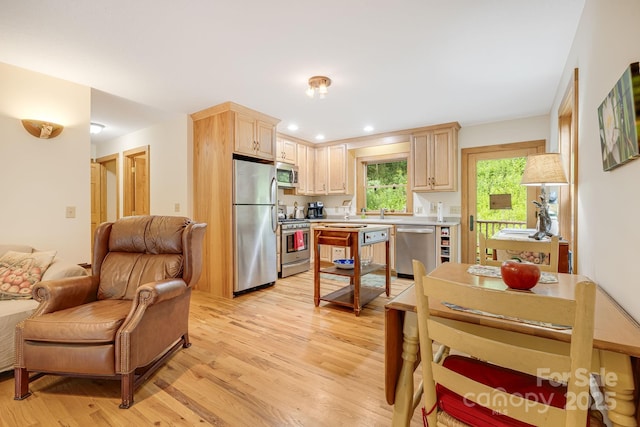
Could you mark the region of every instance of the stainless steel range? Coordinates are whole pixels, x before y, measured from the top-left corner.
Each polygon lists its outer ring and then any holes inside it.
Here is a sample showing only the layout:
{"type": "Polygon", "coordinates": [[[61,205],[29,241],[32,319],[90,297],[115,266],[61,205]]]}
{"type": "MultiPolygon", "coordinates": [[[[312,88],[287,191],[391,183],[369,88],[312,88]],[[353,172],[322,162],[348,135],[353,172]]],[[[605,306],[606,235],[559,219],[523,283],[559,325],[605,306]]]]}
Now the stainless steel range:
{"type": "Polygon", "coordinates": [[[310,221],[303,219],[279,219],[281,230],[281,271],[280,276],[284,277],[310,270],[310,249],[312,241],[310,233],[310,221]]]}

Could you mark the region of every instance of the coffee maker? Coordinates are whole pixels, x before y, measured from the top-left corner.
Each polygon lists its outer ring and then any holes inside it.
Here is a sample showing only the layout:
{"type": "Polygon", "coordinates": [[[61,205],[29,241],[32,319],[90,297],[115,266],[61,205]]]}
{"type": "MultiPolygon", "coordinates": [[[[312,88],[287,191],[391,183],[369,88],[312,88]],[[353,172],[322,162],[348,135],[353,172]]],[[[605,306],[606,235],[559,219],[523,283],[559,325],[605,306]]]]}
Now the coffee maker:
{"type": "Polygon", "coordinates": [[[318,218],[322,218],[324,213],[323,214],[323,209],[324,207],[323,202],[319,201],[315,202],[310,202],[308,203],[307,214],[307,218],[311,219],[318,218]]]}

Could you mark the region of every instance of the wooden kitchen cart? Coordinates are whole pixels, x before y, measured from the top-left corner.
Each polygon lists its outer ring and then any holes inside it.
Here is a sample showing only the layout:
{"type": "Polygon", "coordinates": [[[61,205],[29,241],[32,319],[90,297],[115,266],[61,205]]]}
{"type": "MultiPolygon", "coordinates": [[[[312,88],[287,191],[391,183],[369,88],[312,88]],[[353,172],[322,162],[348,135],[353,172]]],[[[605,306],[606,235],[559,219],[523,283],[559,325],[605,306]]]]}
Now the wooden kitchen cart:
{"type": "Polygon", "coordinates": [[[389,235],[391,226],[383,225],[349,224],[333,224],[317,227],[314,232],[314,306],[319,306],[321,300],[352,308],[356,316],[360,314],[362,307],[385,291],[388,297],[390,293],[389,235]],[[353,269],[344,269],[333,266],[321,269],[320,256],[320,245],[342,246],[348,248],[348,252],[354,261],[353,269]],[[372,263],[365,266],[361,266],[361,251],[362,247],[383,242],[385,245],[385,264],[378,264],[372,263]],[[325,295],[321,295],[320,273],[332,274],[349,278],[349,285],[325,295]],[[385,287],[361,286],[361,277],[381,269],[385,269],[385,287]]]}

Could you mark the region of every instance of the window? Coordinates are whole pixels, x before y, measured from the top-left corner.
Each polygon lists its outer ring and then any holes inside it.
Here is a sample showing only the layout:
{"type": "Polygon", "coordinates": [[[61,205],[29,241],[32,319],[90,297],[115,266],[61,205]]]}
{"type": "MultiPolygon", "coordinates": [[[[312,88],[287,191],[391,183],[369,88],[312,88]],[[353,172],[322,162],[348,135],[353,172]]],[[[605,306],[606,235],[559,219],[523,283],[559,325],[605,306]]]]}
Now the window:
{"type": "Polygon", "coordinates": [[[407,212],[408,188],[407,157],[401,158],[387,158],[365,161],[362,162],[364,173],[364,200],[362,205],[369,211],[378,211],[383,208],[390,212],[407,212]]]}

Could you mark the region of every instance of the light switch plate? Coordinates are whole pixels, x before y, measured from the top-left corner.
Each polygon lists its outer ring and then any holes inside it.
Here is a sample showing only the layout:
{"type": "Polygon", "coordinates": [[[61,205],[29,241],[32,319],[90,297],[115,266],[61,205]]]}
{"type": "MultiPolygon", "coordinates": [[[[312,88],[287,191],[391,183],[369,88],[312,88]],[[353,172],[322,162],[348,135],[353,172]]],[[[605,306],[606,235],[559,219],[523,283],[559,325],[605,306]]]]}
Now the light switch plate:
{"type": "Polygon", "coordinates": [[[66,218],[75,218],[76,216],[76,207],[74,206],[67,206],[66,208],[66,212],[65,214],[66,218]]]}

